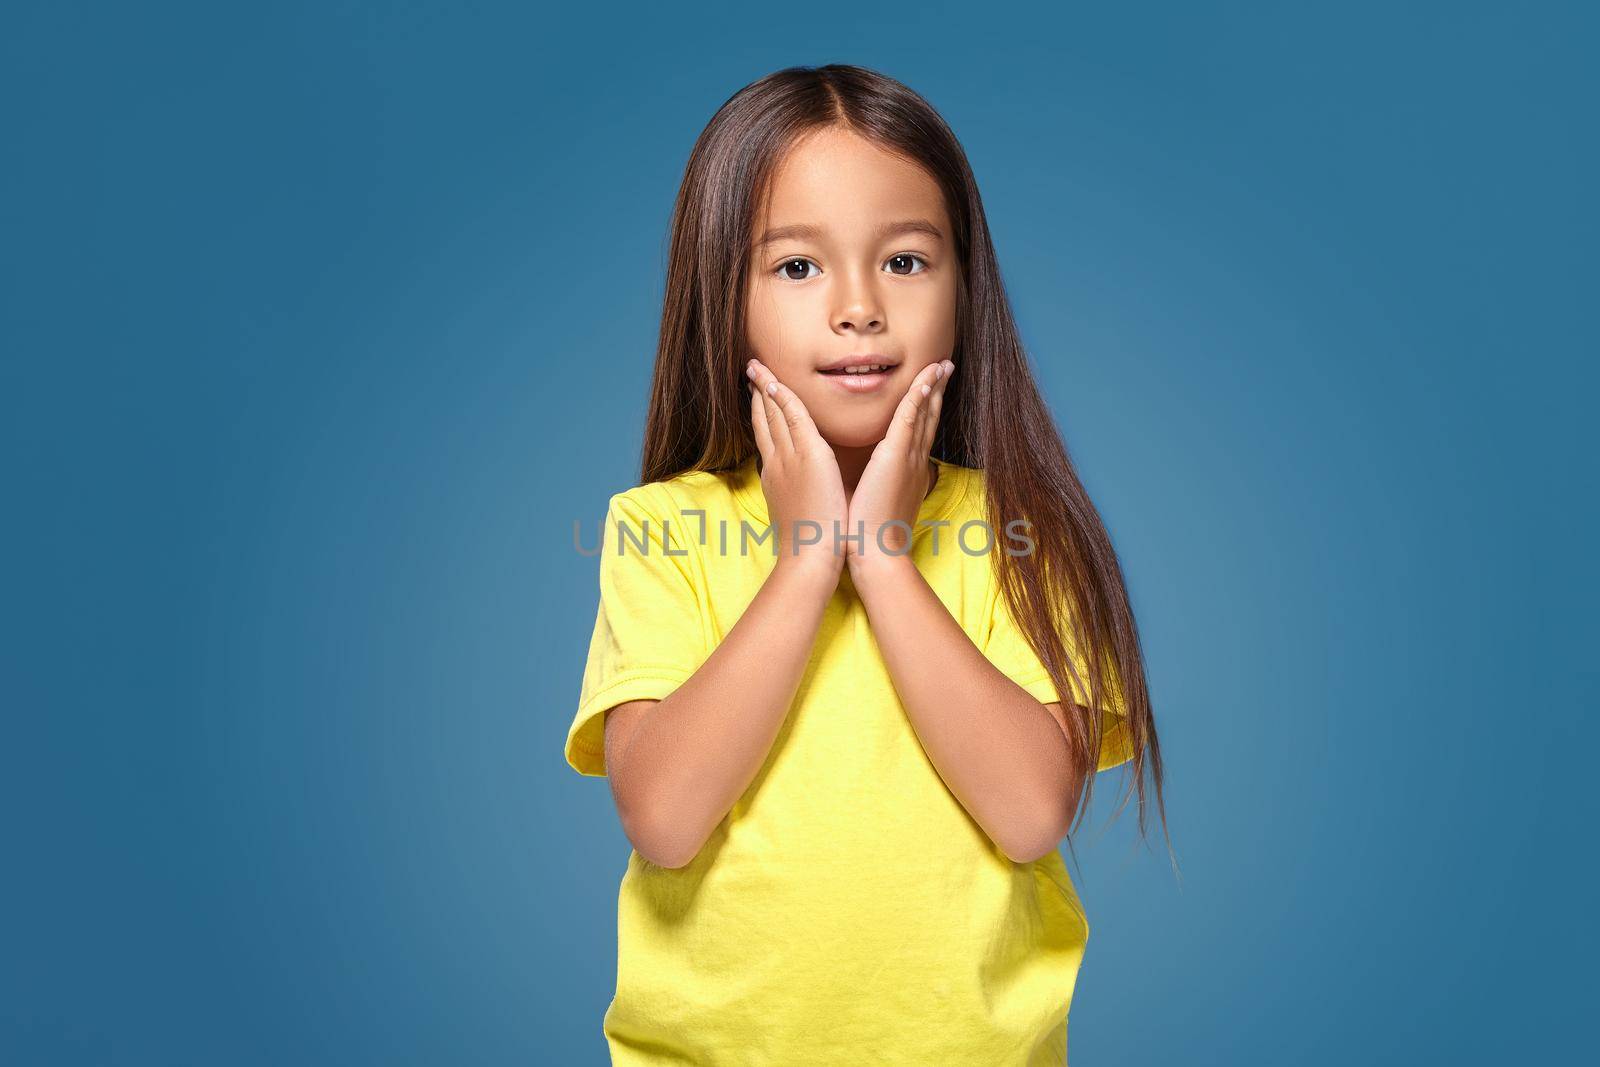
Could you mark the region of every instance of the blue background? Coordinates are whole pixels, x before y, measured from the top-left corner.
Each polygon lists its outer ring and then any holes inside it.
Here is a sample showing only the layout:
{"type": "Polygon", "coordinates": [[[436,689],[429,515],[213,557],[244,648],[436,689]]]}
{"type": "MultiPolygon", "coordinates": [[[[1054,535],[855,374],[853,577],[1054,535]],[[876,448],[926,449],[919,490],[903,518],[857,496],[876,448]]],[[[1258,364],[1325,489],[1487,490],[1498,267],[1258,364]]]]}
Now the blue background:
{"type": "Polygon", "coordinates": [[[1160,841],[1137,843],[1131,810],[1105,828],[1122,779],[1105,774],[1074,873],[1093,928],[1071,1015],[1074,1064],[1495,1063],[1574,1046],[1594,996],[1589,767],[1595,735],[1594,22],[1573,5],[1377,4],[718,6],[660,9],[325,3],[13,6],[0,39],[4,87],[4,706],[0,1060],[99,1064],[599,1064],[615,969],[615,901],[628,850],[604,782],[571,772],[561,756],[594,615],[596,561],[573,551],[573,520],[597,525],[609,495],[632,484],[656,333],[669,211],[691,142],[723,99],[787,64],[862,63],[906,81],[943,112],[971,155],[1025,339],[1072,452],[1120,550],[1141,625],[1167,765],[1176,875],[1160,841]]]}

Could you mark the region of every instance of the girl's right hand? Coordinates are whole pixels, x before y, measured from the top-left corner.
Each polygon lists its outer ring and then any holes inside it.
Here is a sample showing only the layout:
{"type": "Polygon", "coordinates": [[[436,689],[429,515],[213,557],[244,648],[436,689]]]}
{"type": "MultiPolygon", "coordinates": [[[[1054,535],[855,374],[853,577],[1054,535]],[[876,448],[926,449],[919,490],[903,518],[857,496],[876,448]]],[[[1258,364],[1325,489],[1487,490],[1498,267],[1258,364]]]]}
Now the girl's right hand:
{"type": "Polygon", "coordinates": [[[847,531],[848,512],[841,475],[833,449],[822,437],[799,397],[771,373],[758,359],[750,359],[746,369],[751,382],[751,418],[755,437],[762,459],[761,482],[771,524],[775,527],[780,565],[792,561],[828,567],[836,577],[845,563],[845,553],[834,551],[836,529],[842,537],[847,531]],[[820,531],[808,525],[796,528],[803,519],[816,523],[820,531]],[[795,545],[797,533],[810,543],[795,545]]]}

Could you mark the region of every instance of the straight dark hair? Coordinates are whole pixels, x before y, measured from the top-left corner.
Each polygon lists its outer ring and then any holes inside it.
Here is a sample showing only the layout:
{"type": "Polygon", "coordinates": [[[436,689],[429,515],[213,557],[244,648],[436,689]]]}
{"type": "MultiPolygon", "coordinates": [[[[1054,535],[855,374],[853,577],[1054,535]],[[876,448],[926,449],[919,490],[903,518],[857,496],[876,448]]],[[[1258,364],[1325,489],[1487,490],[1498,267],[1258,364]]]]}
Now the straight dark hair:
{"type": "MultiPolygon", "coordinates": [[[[832,65],[781,69],[739,90],[716,112],[693,146],[674,206],[661,327],[643,443],[641,482],[666,480],[688,471],[731,471],[758,450],[750,423],[745,365],[750,357],[744,311],[756,215],[785,152],[803,135],[830,125],[848,130],[923,168],[940,186],[952,224],[960,278],[954,355],[960,367],[944,398],[933,454],[945,461],[985,471],[987,522],[997,532],[1016,516],[1030,520],[1035,549],[1026,556],[990,551],[1006,602],[1069,708],[1076,691],[1085,691],[1093,708],[1108,708],[1124,717],[1133,752],[1131,782],[1113,816],[1120,815],[1137,785],[1140,837],[1147,837],[1146,776],[1151,780],[1165,833],[1162,767],[1138,633],[1120,566],[1108,533],[1080,480],[1031,373],[1005,293],[976,182],[957,138],[927,100],[892,78],[858,66],[832,65]]],[[[1070,758],[1081,782],[1071,826],[1077,829],[1090,803],[1104,736],[1100,714],[1067,715],[1070,758]]]]}

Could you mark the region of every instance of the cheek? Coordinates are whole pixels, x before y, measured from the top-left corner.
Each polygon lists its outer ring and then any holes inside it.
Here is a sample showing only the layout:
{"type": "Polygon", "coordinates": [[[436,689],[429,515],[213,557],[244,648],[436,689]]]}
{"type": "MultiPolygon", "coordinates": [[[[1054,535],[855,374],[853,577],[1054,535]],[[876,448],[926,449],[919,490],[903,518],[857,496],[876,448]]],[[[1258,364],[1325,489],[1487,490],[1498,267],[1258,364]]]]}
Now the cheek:
{"type": "Polygon", "coordinates": [[[746,334],[747,340],[757,356],[765,362],[776,355],[782,338],[786,332],[781,305],[771,293],[759,285],[753,285],[747,296],[745,304],[746,334]]]}
{"type": "Polygon", "coordinates": [[[916,299],[904,308],[906,318],[912,323],[914,357],[930,363],[948,356],[955,340],[956,322],[956,291],[953,283],[931,286],[916,295],[916,299]]]}
{"type": "Polygon", "coordinates": [[[814,330],[808,327],[813,313],[797,301],[758,286],[746,301],[745,337],[752,352],[784,383],[795,387],[812,367],[812,345],[815,341],[814,330]]]}
{"type": "Polygon", "coordinates": [[[803,401],[807,399],[805,373],[810,367],[806,352],[791,313],[786,317],[782,302],[756,289],[746,302],[745,337],[751,354],[761,361],[778,379],[801,394],[803,401]]]}

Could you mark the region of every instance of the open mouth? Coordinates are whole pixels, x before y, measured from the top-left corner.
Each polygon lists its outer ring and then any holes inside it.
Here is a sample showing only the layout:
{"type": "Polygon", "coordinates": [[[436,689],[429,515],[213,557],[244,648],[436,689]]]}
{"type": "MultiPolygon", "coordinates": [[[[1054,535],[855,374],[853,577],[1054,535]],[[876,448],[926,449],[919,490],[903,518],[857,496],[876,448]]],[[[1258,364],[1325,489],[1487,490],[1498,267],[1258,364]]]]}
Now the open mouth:
{"type": "Polygon", "coordinates": [[[851,376],[887,373],[892,370],[894,365],[890,364],[877,364],[831,370],[824,370],[819,373],[837,376],[851,376]]]}
{"type": "Polygon", "coordinates": [[[875,364],[832,370],[822,370],[818,373],[828,378],[846,391],[858,393],[874,391],[888,381],[895,369],[895,364],[875,364]]]}

